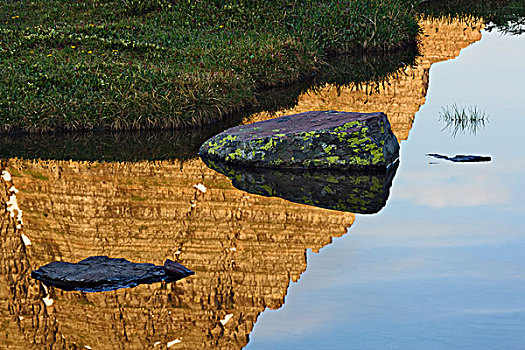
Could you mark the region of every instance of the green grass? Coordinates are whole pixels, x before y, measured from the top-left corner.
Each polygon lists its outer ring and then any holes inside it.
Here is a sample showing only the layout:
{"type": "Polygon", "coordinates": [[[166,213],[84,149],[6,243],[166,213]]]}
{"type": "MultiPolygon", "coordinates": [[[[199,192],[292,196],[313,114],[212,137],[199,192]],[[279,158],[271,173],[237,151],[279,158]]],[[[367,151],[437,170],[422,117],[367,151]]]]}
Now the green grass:
{"type": "Polygon", "coordinates": [[[293,108],[297,105],[298,99],[302,94],[318,90],[329,84],[337,88],[358,86],[370,92],[377,91],[391,79],[400,74],[406,74],[406,66],[414,66],[418,56],[417,47],[410,50],[401,50],[394,53],[366,55],[346,55],[338,56],[321,65],[319,71],[314,75],[293,84],[274,88],[254,94],[255,104],[244,111],[204,127],[186,128],[174,130],[142,130],[133,132],[107,131],[89,131],[58,133],[0,133],[0,158],[49,159],[91,161],[127,161],[179,159],[183,161],[197,157],[199,148],[205,140],[230,127],[237,125],[251,115],[262,111],[271,113],[293,108]]]}
{"type": "Polygon", "coordinates": [[[119,130],[128,129],[173,128],[206,124],[257,104],[256,95],[270,88],[286,85],[304,78],[319,70],[329,57],[343,53],[392,51],[401,48],[414,41],[419,30],[413,8],[418,0],[358,0],[336,1],[306,0],[255,1],[211,0],[184,1],[176,0],[29,0],[4,1],[0,11],[0,130],[46,131],[95,129],[100,128],[119,130]]]}

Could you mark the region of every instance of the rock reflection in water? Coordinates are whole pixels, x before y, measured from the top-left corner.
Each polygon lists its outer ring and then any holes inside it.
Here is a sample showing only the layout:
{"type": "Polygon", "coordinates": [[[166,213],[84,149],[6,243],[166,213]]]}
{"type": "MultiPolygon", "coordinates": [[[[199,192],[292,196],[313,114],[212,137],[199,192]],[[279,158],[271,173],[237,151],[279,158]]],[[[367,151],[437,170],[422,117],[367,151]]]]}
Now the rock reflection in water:
{"type": "Polygon", "coordinates": [[[370,214],[377,213],[385,206],[398,165],[397,161],[386,170],[373,172],[357,171],[304,170],[257,168],[238,167],[222,162],[203,159],[209,167],[229,177],[233,185],[240,190],[259,195],[273,197],[279,197],[295,203],[306,204],[327,209],[363,214],[370,214]]]}
{"type": "Polygon", "coordinates": [[[55,261],[39,268],[31,273],[32,277],[41,281],[46,285],[56,287],[68,291],[75,290],[85,292],[103,292],[126,288],[135,287],[140,284],[150,284],[164,281],[167,282],[173,282],[194,274],[195,273],[182,265],[169,259],[167,259],[163,267],[148,263],[133,263],[125,259],[120,259],[110,258],[106,256],[94,256],[85,259],[77,263],[72,263],[59,261],[55,261]]]}
{"type": "Polygon", "coordinates": [[[442,159],[458,163],[467,163],[486,162],[490,162],[492,158],[490,156],[470,155],[458,155],[451,157],[445,155],[437,154],[431,153],[433,154],[427,154],[427,156],[430,156],[438,159],[442,159]]]}

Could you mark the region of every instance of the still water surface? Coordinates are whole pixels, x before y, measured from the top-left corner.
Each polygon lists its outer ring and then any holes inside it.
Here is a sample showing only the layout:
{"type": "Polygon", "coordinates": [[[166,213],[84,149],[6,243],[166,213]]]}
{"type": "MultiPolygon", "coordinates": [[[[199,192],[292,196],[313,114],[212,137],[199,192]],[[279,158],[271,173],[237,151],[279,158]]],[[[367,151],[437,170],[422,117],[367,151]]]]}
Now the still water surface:
{"type": "MultiPolygon", "coordinates": [[[[12,174],[12,183],[19,191],[16,196],[23,213],[22,229],[5,213],[1,222],[0,347],[19,349],[31,347],[114,349],[200,349],[204,348],[253,349],[521,349],[525,343],[525,235],[525,156],[518,150],[521,130],[525,129],[523,82],[525,78],[525,36],[513,37],[479,31],[481,25],[447,21],[424,21],[423,45],[418,63],[371,94],[366,89],[350,88],[339,90],[330,87],[300,96],[296,108],[282,113],[316,110],[386,111],[401,145],[401,160],[385,207],[376,215],[362,215],[328,210],[236,190],[228,178],[206,167],[200,160],[184,156],[176,160],[123,162],[11,159],[1,165],[12,174]],[[160,283],[104,293],[67,292],[45,287],[28,276],[31,270],[55,260],[75,262],[94,255],[121,257],[136,262],[162,263],[166,258],[177,260],[197,273],[176,283],[160,283]],[[488,122],[473,135],[469,132],[452,134],[440,118],[440,110],[455,103],[459,106],[477,106],[489,116],[488,122]],[[491,163],[458,164],[427,157],[426,153],[491,155],[491,163]]],[[[263,112],[249,120],[266,119],[269,115],[263,112]]]]}
{"type": "Polygon", "coordinates": [[[249,349],[281,348],[286,349],[320,348],[341,349],[524,349],[525,340],[525,156],[521,150],[522,131],[525,127],[525,94],[523,88],[525,77],[525,37],[508,37],[496,32],[482,32],[482,39],[462,51],[456,59],[432,65],[426,102],[417,114],[408,140],[401,143],[401,161],[386,207],[377,215],[356,217],[356,221],[347,234],[321,250],[320,254],[308,253],[308,268],[299,282],[290,287],[285,304],[280,310],[263,313],[251,334],[249,349]],[[453,134],[443,129],[446,124],[439,118],[442,108],[455,103],[459,106],[477,106],[488,114],[489,122],[474,135],[468,132],[453,134]],[[459,164],[426,157],[426,153],[491,155],[491,163],[459,164]]]}

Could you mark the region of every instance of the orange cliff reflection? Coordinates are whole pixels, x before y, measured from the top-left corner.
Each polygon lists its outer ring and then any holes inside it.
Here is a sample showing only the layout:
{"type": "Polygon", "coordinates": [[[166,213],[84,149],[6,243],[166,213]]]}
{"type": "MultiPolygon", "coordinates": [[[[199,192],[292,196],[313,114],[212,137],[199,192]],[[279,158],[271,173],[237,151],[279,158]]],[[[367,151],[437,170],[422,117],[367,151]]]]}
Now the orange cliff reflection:
{"type": "Polygon", "coordinates": [[[420,22],[422,29],[420,49],[420,54],[415,67],[407,68],[396,76],[390,79],[376,91],[369,86],[357,87],[345,87],[338,89],[333,86],[328,85],[316,92],[307,92],[300,96],[296,107],[270,115],[264,112],[250,117],[244,122],[265,120],[275,116],[298,113],[315,110],[331,110],[361,112],[383,112],[387,114],[394,133],[400,142],[407,139],[416,113],[425,102],[429,81],[429,68],[434,63],[454,58],[459,55],[460,50],[481,39],[482,22],[471,18],[463,21],[453,20],[425,20],[420,22]]]}
{"type": "MultiPolygon", "coordinates": [[[[165,348],[170,344],[170,349],[243,348],[259,314],[267,307],[275,309],[282,306],[290,281],[297,281],[306,267],[306,249],[318,250],[346,232],[354,220],[354,215],[291,203],[281,199],[256,196],[235,189],[227,178],[207,168],[200,160],[126,163],[103,163],[60,161],[35,161],[11,159],[2,165],[12,176],[12,180],[1,179],[0,200],[4,206],[12,201],[13,185],[18,192],[14,194],[22,213],[23,223],[17,222],[19,214],[3,213],[1,226],[2,244],[0,301],[1,315],[0,347],[24,349],[31,347],[64,348],[122,349],[165,348]],[[55,260],[75,262],[93,255],[119,256],[135,262],[162,264],[166,258],[177,260],[197,273],[173,284],[159,283],[111,292],[94,294],[47,289],[29,277],[30,270],[55,260]]],[[[455,57],[461,49],[480,39],[480,25],[472,27],[456,22],[435,22],[425,21],[422,54],[418,66],[406,70],[377,93],[368,94],[365,89],[323,89],[319,95],[306,94],[300,97],[297,108],[286,113],[314,110],[383,111],[387,113],[398,139],[406,139],[415,114],[424,101],[428,84],[428,71],[432,63],[455,57]]],[[[267,114],[258,114],[255,119],[269,118],[267,114]]]]}
{"type": "MultiPolygon", "coordinates": [[[[354,215],[291,203],[281,199],[249,195],[232,187],[229,179],[209,169],[199,160],[180,162],[99,163],[56,161],[25,161],[13,159],[6,164],[6,169],[12,176],[12,184],[3,181],[4,192],[14,184],[18,190],[17,201],[23,212],[23,227],[17,230],[6,215],[2,226],[3,252],[3,266],[2,319],[7,321],[4,338],[24,349],[31,343],[39,344],[46,339],[60,348],[74,345],[78,347],[139,349],[152,348],[159,341],[159,348],[175,340],[178,348],[241,348],[247,344],[248,336],[259,314],[267,307],[275,309],[282,306],[290,281],[297,281],[306,267],[306,249],[318,250],[332,241],[332,237],[343,235],[354,221],[354,215]],[[31,270],[55,260],[75,262],[92,255],[105,255],[125,258],[134,262],[149,262],[161,265],[166,258],[177,260],[197,274],[173,284],[159,283],[113,292],[90,294],[49,289],[49,294],[35,281],[27,277],[31,270]],[[22,234],[32,243],[25,247],[22,234]],[[15,279],[17,283],[16,290],[10,287],[15,279]]],[[[4,204],[10,199],[2,197],[4,204]]]]}

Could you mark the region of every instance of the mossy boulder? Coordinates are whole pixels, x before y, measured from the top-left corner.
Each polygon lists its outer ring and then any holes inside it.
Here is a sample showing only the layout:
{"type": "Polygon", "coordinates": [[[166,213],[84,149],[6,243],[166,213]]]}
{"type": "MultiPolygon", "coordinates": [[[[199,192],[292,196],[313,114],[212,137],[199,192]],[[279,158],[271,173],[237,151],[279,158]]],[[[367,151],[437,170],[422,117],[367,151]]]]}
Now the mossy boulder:
{"type": "Polygon", "coordinates": [[[245,166],[299,169],[311,168],[320,169],[385,169],[399,157],[399,145],[391,129],[387,116],[383,113],[363,113],[328,111],[315,111],[281,117],[231,128],[217,135],[204,143],[199,150],[200,157],[245,166]]]}

